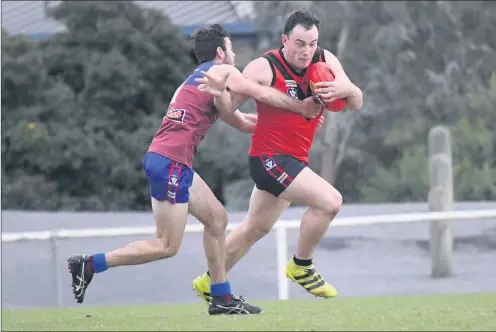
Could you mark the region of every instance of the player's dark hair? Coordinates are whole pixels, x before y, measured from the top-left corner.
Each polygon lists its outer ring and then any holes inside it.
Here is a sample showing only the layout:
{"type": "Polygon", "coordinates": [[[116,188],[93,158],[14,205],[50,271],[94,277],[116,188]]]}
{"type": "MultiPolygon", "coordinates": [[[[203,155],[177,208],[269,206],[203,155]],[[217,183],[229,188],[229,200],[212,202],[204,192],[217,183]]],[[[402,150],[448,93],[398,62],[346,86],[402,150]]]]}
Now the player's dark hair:
{"type": "Polygon", "coordinates": [[[307,10],[303,9],[299,9],[288,14],[284,25],[283,34],[287,35],[291,33],[295,26],[302,25],[306,30],[310,30],[315,26],[318,30],[320,22],[317,17],[307,10]]]}
{"type": "Polygon", "coordinates": [[[208,26],[204,26],[200,28],[193,33],[192,37],[194,44],[193,50],[199,64],[210,61],[214,60],[216,56],[218,47],[222,47],[222,50],[226,51],[225,39],[226,37],[230,38],[230,37],[226,30],[219,24],[213,24],[208,26]]]}

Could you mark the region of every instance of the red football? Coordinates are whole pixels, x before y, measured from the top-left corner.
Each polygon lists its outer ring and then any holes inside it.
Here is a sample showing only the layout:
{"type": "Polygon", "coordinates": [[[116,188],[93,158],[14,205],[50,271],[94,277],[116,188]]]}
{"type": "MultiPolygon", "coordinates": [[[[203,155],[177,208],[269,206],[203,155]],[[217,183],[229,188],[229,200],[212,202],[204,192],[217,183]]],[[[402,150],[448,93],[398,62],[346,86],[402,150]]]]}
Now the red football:
{"type": "MultiPolygon", "coordinates": [[[[314,93],[315,87],[315,83],[322,82],[329,82],[334,81],[335,77],[330,67],[327,63],[323,62],[318,62],[310,65],[307,70],[308,74],[309,83],[312,93],[314,93]]],[[[346,108],[347,104],[346,99],[339,99],[329,103],[325,103],[327,109],[334,112],[339,112],[346,108]]],[[[319,98],[318,96],[315,97],[319,98]]]]}

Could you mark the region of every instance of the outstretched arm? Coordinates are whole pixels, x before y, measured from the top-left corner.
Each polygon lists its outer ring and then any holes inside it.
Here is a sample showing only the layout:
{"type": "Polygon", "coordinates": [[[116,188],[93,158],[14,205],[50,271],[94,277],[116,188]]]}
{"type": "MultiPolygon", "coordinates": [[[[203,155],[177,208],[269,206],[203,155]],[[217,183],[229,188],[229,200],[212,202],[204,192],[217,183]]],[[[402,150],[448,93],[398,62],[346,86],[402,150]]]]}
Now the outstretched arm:
{"type": "Polygon", "coordinates": [[[201,83],[199,89],[214,95],[217,101],[226,107],[235,110],[239,105],[236,100],[244,102],[246,100],[239,97],[229,99],[229,96],[225,95],[224,90],[228,87],[232,93],[247,97],[251,97],[263,103],[276,107],[288,110],[302,115],[308,118],[312,118],[320,113],[320,105],[314,102],[313,97],[310,97],[303,101],[293,98],[269,86],[272,80],[272,72],[266,59],[262,58],[258,58],[250,63],[245,69],[242,74],[238,69],[233,66],[227,65],[218,65],[211,68],[207,73],[203,72],[204,77],[195,80],[201,83]]]}

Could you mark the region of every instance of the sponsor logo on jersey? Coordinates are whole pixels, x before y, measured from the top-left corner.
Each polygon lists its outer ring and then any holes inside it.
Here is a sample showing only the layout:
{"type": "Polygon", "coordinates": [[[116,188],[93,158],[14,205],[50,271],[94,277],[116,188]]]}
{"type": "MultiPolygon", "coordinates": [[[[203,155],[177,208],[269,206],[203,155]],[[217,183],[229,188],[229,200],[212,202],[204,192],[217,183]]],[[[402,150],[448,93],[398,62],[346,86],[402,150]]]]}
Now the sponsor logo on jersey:
{"type": "Polygon", "coordinates": [[[297,87],[297,85],[296,81],[292,80],[285,80],[285,83],[286,87],[297,87]]]}
{"type": "Polygon", "coordinates": [[[165,117],[173,121],[184,123],[185,114],[185,110],[183,109],[176,109],[172,107],[167,110],[165,117]]]}

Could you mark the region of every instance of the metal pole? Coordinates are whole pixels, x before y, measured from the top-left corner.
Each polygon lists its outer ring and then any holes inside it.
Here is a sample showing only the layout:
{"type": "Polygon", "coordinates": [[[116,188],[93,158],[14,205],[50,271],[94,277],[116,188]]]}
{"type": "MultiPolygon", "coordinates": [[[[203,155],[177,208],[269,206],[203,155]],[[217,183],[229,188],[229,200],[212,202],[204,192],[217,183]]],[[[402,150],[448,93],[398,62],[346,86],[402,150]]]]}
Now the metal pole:
{"type": "Polygon", "coordinates": [[[276,224],[275,234],[276,238],[277,258],[277,268],[278,290],[278,300],[289,300],[289,284],[285,274],[285,268],[288,260],[287,255],[287,231],[285,225],[281,223],[276,224]]]}
{"type": "Polygon", "coordinates": [[[55,293],[56,307],[60,307],[62,303],[62,296],[60,280],[60,276],[58,248],[59,246],[57,238],[53,233],[50,239],[51,249],[52,265],[54,269],[53,276],[53,289],[55,293]]]}

